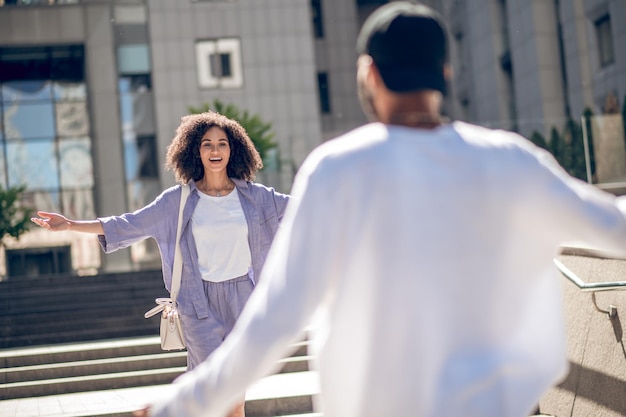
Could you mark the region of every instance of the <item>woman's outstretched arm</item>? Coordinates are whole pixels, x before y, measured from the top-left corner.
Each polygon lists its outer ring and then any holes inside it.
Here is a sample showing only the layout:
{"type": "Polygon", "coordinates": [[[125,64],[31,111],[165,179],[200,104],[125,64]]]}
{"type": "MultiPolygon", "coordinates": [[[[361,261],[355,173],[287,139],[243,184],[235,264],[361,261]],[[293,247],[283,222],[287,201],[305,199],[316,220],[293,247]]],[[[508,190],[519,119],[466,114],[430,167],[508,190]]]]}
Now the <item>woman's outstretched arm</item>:
{"type": "Polygon", "coordinates": [[[37,211],[39,218],[35,217],[31,218],[31,221],[43,228],[53,231],[64,231],[66,230],[85,233],[89,233],[103,235],[104,231],[101,222],[98,220],[71,220],[60,214],[41,211],[37,211]]]}

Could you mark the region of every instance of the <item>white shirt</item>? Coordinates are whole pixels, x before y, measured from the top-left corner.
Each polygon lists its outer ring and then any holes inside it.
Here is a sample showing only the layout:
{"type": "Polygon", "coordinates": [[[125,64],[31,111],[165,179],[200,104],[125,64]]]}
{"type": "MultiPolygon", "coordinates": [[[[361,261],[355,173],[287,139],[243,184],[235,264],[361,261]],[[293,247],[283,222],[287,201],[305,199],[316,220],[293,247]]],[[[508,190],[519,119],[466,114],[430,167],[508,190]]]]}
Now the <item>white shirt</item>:
{"type": "Polygon", "coordinates": [[[549,154],[514,134],[456,122],[431,131],[369,124],[321,146],[308,157],[295,179],[292,198],[267,260],[261,279],[231,335],[206,363],[179,379],[174,399],[154,406],[155,416],[222,416],[250,383],[268,373],[296,335],[314,316],[313,353],[321,384],[323,417],[365,417],[396,416],[427,417],[526,417],[548,389],[566,375],[567,367],[559,278],[552,263],[559,245],[576,241],[624,255],[626,246],[625,202],[566,175],[549,154]]]}
{"type": "Polygon", "coordinates": [[[198,252],[198,266],[203,280],[214,282],[220,282],[242,276],[248,273],[251,263],[251,254],[248,239],[248,227],[239,198],[236,189],[224,197],[215,197],[199,192],[200,199],[192,215],[192,232],[198,252]]]}

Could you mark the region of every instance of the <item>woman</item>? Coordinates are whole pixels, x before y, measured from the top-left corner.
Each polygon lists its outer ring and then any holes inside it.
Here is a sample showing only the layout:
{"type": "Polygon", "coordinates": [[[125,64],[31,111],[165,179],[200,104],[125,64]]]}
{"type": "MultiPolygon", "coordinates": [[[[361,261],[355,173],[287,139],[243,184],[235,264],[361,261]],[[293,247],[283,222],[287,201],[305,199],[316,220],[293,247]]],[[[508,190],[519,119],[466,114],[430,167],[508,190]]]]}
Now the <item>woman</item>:
{"type": "MultiPolygon", "coordinates": [[[[183,226],[180,245],[183,262],[181,286],[177,299],[188,353],[188,370],[193,369],[218,347],[231,330],[254,286],[290,196],[251,181],[263,164],[260,156],[244,129],[238,122],[214,112],[184,116],[166,155],[166,168],[174,170],[177,182],[190,184],[190,193],[183,212],[183,226]]],[[[68,230],[97,234],[103,250],[109,253],[150,237],[156,240],[160,251],[165,285],[170,291],[181,186],[177,185],[166,190],[147,206],[135,212],[88,221],[71,220],[59,214],[40,211],[33,222],[52,231],[68,230]]],[[[236,407],[231,416],[244,416],[243,402],[236,407]]]]}

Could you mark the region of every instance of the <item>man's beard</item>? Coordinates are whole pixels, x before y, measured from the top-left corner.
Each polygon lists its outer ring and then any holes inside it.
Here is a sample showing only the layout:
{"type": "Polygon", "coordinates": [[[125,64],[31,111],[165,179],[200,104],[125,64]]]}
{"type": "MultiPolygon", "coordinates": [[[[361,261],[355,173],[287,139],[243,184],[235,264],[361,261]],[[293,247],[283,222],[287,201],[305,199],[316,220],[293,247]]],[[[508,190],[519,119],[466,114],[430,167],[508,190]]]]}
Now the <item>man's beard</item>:
{"type": "Polygon", "coordinates": [[[369,91],[365,85],[365,82],[360,79],[357,79],[357,91],[360,104],[365,114],[370,122],[374,122],[378,121],[378,117],[373,103],[374,99],[373,94],[369,91]]]}

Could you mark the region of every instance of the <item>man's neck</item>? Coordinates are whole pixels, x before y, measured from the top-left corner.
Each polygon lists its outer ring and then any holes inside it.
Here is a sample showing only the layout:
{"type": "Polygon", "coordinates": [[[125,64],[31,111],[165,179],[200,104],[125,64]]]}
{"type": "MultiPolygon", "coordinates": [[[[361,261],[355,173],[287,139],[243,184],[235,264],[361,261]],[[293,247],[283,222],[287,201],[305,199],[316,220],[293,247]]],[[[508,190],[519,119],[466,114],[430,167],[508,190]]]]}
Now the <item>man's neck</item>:
{"type": "Polygon", "coordinates": [[[432,113],[426,112],[403,112],[399,113],[390,114],[387,118],[386,124],[422,128],[435,128],[449,121],[437,112],[432,113]]]}
{"type": "Polygon", "coordinates": [[[377,97],[377,113],[379,121],[385,124],[424,128],[434,128],[448,121],[440,114],[441,96],[439,93],[432,91],[421,91],[419,92],[404,94],[385,94],[381,97],[377,97]]]}

